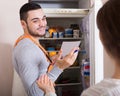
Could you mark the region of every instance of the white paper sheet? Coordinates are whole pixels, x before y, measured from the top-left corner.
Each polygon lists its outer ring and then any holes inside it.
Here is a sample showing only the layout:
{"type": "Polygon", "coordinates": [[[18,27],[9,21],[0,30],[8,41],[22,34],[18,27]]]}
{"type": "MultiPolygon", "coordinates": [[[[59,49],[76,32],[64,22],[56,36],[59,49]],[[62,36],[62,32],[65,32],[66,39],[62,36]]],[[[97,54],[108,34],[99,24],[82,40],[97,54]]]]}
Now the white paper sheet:
{"type": "Polygon", "coordinates": [[[63,57],[67,55],[74,47],[78,47],[80,45],[81,41],[63,41],[61,48],[63,52],[62,55],[63,57]]]}

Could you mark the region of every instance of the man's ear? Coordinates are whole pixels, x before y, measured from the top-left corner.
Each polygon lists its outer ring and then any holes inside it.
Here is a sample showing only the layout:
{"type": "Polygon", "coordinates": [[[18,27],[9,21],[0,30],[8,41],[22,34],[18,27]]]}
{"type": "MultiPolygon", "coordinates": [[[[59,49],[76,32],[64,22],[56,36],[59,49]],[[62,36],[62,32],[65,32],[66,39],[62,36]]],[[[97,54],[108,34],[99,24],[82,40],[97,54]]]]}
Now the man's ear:
{"type": "Polygon", "coordinates": [[[21,20],[21,24],[24,30],[26,27],[26,22],[23,20],[21,20]]]}

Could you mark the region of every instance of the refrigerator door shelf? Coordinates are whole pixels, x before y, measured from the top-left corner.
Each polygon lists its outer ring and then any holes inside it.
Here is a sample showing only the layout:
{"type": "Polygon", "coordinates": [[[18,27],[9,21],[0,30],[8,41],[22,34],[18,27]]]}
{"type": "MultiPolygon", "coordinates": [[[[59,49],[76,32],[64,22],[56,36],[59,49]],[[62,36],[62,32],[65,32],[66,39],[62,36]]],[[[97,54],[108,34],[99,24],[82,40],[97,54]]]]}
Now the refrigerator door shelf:
{"type": "Polygon", "coordinates": [[[76,17],[80,18],[84,17],[88,14],[90,10],[88,9],[72,9],[58,8],[59,9],[55,8],[57,9],[53,8],[55,9],[51,8],[45,8],[43,9],[47,17],[55,18],[60,17],[70,17],[71,18],[76,17]]]}

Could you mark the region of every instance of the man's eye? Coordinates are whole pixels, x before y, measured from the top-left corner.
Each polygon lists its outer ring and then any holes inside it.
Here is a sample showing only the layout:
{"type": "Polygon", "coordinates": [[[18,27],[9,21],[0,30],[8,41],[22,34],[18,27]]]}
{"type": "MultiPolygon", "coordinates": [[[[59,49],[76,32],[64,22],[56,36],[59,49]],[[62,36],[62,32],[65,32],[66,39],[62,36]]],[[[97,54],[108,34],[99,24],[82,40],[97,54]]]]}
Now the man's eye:
{"type": "Polygon", "coordinates": [[[36,23],[39,21],[35,20],[32,22],[36,23]]]}

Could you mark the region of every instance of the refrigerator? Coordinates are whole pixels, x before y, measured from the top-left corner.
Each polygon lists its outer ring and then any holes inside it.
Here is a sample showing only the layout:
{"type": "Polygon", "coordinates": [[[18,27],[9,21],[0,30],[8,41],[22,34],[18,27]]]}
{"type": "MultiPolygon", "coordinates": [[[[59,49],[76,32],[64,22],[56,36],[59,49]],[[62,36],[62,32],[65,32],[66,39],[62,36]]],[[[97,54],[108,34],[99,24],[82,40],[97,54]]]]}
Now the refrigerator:
{"type": "Polygon", "coordinates": [[[74,42],[79,41],[81,42],[79,46],[80,48],[77,58],[73,65],[63,71],[63,72],[58,78],[55,82],[56,84],[55,88],[56,90],[57,96],[80,96],[80,95],[83,91],[84,90],[89,87],[95,83],[94,70],[95,59],[94,52],[95,54],[94,45],[94,1],[92,0],[29,0],[30,3],[32,1],[37,3],[40,4],[47,17],[47,22],[46,35],[42,38],[39,39],[40,44],[46,49],[51,57],[54,55],[56,55],[60,49],[63,42],[74,42]]]}

